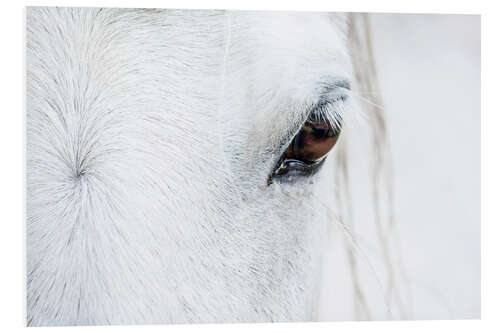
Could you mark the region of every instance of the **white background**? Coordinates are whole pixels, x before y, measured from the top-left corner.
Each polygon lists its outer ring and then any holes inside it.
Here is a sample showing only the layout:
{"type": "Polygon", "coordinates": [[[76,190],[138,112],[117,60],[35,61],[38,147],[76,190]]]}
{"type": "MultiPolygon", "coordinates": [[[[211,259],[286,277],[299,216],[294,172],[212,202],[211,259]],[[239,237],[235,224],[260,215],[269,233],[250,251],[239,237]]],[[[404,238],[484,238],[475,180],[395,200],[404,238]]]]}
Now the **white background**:
{"type": "MultiPolygon", "coordinates": [[[[74,330],[110,331],[119,330],[151,330],[156,331],[168,329],[173,331],[230,330],[237,328],[242,330],[267,329],[293,330],[388,331],[405,331],[440,330],[469,331],[478,329],[493,330],[498,324],[498,287],[496,282],[500,281],[498,272],[498,232],[499,180],[496,172],[500,167],[496,144],[500,139],[496,130],[498,124],[498,86],[497,82],[499,53],[498,48],[498,7],[485,1],[422,1],[408,5],[401,1],[289,1],[285,2],[257,1],[236,4],[229,1],[27,1],[11,6],[4,5],[1,10],[2,76],[1,80],[2,102],[0,141],[2,161],[0,168],[2,227],[0,234],[1,257],[0,310],[0,325],[23,330],[25,311],[24,226],[25,222],[24,195],[24,112],[24,5],[110,6],[199,8],[225,8],[283,10],[319,10],[342,11],[469,13],[482,14],[482,69],[481,165],[482,259],[482,321],[426,322],[297,324],[261,325],[207,325],[88,328],[75,328],[74,330]]],[[[461,208],[450,216],[442,216],[442,220],[469,220],[474,217],[477,202],[473,202],[452,187],[465,176],[459,170],[478,171],[477,136],[478,125],[472,117],[474,132],[471,141],[463,139],[468,133],[468,123],[450,122],[449,127],[460,129],[460,133],[455,133],[471,160],[459,169],[450,168],[454,162],[465,162],[459,146],[447,152],[443,147],[449,145],[451,137],[438,144],[432,136],[447,123],[450,117],[441,119],[428,130],[422,133],[410,133],[415,136],[421,135],[424,145],[431,145],[442,154],[430,157],[426,152],[419,152],[404,163],[417,163],[414,168],[426,167],[420,159],[432,157],[447,162],[438,166],[433,170],[427,170],[443,193],[454,193],[447,205],[461,208]]],[[[478,244],[463,245],[462,240],[479,231],[459,222],[455,227],[453,250],[463,251],[464,265],[470,264],[468,256],[474,257],[478,244]]],[[[460,276],[460,262],[451,262],[444,266],[446,257],[441,252],[432,264],[432,269],[445,270],[463,280],[475,281],[478,276],[460,276]]],[[[459,68],[460,59],[450,63],[444,59],[432,59],[436,66],[454,78],[463,77],[464,73],[454,73],[454,69],[459,68]]],[[[433,229],[439,227],[426,224],[425,228],[433,232],[427,241],[431,244],[439,244],[438,236],[453,226],[447,224],[444,231],[433,229]]],[[[408,228],[407,233],[413,233],[412,222],[425,220],[425,210],[406,216],[408,228]]],[[[395,98],[387,105],[387,109],[398,110],[401,103],[408,104],[401,95],[400,99],[395,98]]],[[[422,205],[428,209],[433,209],[438,197],[436,193],[436,200],[431,197],[423,199],[422,205]]],[[[429,111],[428,105],[419,100],[412,107],[422,111],[423,116],[429,111]]],[[[474,189],[478,187],[476,175],[470,179],[465,180],[464,186],[474,189]]],[[[404,200],[398,204],[402,209],[413,202],[411,194],[407,193],[404,200]]],[[[382,79],[382,90],[387,89],[386,83],[397,78],[401,73],[394,72],[392,78],[382,79]]],[[[443,285],[447,295],[453,295],[458,285],[443,285]]],[[[458,312],[464,313],[472,309],[459,308],[458,299],[451,299],[458,312]]],[[[452,106],[467,109],[464,105],[450,105],[450,99],[441,102],[446,109],[452,106]]],[[[472,81],[468,83],[468,87],[477,87],[477,77],[471,72],[472,81]]],[[[395,153],[403,150],[412,142],[394,146],[395,153]]],[[[428,90],[431,95],[436,93],[436,88],[442,88],[444,82],[439,83],[428,90]]],[[[418,259],[419,251],[410,252],[415,245],[405,250],[418,259]]],[[[417,39],[424,37],[425,33],[416,29],[417,39]]],[[[445,96],[453,96],[456,91],[444,91],[445,96]]],[[[415,88],[417,82],[409,82],[409,88],[415,88]]],[[[399,31],[395,31],[394,38],[398,38],[399,31]]],[[[439,284],[444,281],[432,281],[439,284]]],[[[399,63],[393,65],[404,66],[399,63]]]]}
{"type": "Polygon", "coordinates": [[[463,319],[480,317],[480,85],[480,19],[476,16],[450,15],[415,15],[379,14],[372,18],[376,59],[387,116],[388,126],[393,155],[395,215],[400,231],[402,255],[412,291],[414,317],[425,319],[463,319]]]}

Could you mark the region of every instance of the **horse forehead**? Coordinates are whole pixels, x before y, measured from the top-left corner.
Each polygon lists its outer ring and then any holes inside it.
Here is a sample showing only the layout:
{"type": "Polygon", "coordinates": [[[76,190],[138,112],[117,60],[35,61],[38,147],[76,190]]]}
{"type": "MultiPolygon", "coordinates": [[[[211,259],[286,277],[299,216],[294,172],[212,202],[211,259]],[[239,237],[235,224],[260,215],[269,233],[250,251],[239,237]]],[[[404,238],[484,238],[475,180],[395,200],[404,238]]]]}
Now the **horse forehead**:
{"type": "Polygon", "coordinates": [[[344,14],[312,12],[253,12],[229,12],[232,22],[232,30],[237,33],[238,29],[245,30],[235,42],[242,42],[242,39],[247,39],[255,47],[263,49],[267,54],[271,53],[287,54],[289,58],[298,55],[304,56],[308,54],[327,53],[334,54],[345,49],[345,42],[346,20],[344,14]]]}
{"type": "Polygon", "coordinates": [[[250,82],[263,82],[255,85],[257,89],[287,91],[297,96],[297,100],[308,98],[319,83],[334,77],[341,77],[349,79],[352,75],[352,69],[346,41],[346,20],[344,14],[312,12],[229,12],[230,21],[229,60],[234,72],[246,71],[250,82]]]}

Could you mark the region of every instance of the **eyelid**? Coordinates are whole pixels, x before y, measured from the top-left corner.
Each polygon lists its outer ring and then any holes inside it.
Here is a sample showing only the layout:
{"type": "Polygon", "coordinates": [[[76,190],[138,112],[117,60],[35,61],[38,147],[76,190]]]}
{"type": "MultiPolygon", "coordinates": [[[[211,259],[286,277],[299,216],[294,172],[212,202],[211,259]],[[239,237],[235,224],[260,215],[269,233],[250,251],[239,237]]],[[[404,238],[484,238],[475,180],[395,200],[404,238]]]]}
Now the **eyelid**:
{"type": "Polygon", "coordinates": [[[349,80],[345,78],[333,78],[328,80],[323,83],[324,92],[334,92],[338,90],[349,91],[351,88],[351,84],[349,80]]]}
{"type": "Polygon", "coordinates": [[[318,104],[328,104],[337,102],[340,100],[345,101],[348,97],[351,89],[351,85],[349,80],[344,78],[335,78],[327,81],[322,84],[322,86],[319,99],[318,104]]]}

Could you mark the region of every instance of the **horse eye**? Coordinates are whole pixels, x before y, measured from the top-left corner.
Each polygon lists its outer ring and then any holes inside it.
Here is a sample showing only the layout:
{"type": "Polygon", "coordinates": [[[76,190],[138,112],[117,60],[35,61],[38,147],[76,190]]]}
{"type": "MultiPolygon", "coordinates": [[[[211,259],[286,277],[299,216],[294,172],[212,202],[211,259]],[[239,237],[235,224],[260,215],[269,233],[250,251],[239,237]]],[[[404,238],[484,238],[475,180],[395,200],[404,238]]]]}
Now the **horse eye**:
{"type": "Polygon", "coordinates": [[[302,175],[310,175],[319,169],[326,157],[329,151],[333,148],[339,137],[340,131],[335,128],[325,119],[320,120],[314,119],[310,116],[306,122],[302,126],[289,145],[277,164],[272,174],[271,178],[278,178],[287,174],[292,171],[302,175]]]}

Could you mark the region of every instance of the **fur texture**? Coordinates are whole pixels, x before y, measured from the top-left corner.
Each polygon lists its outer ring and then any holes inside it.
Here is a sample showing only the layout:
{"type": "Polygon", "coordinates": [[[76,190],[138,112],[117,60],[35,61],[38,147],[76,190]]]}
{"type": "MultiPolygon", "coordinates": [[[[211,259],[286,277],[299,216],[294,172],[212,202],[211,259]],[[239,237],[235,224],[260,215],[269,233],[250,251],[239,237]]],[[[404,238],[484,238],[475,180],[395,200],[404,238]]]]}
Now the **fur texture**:
{"type": "Polygon", "coordinates": [[[327,206],[334,198],[335,152],[315,177],[267,185],[267,178],[281,152],[283,141],[290,136],[328,87],[340,79],[351,79],[351,64],[347,53],[344,16],[324,13],[284,13],[170,10],[37,8],[27,9],[27,165],[28,325],[127,324],[293,321],[312,320],[320,270],[322,244],[331,214],[327,206]]]}

